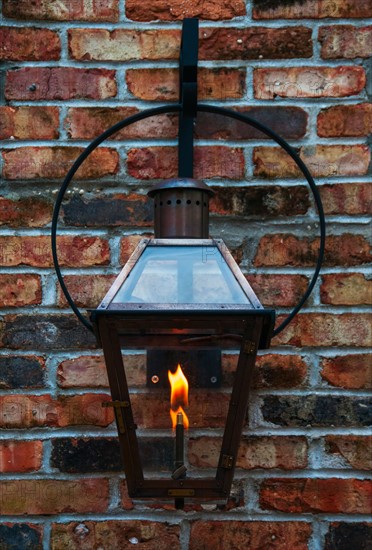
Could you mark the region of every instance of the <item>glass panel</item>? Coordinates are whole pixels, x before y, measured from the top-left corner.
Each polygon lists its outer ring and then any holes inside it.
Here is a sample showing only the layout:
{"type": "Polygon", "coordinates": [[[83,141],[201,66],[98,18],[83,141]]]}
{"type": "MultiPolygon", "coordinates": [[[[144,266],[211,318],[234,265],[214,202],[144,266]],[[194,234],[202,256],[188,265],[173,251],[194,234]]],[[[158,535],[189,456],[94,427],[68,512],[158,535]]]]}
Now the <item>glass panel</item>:
{"type": "Polygon", "coordinates": [[[111,303],[150,303],[183,304],[250,304],[249,300],[230,270],[217,246],[148,246],[143,253],[111,303]]]}

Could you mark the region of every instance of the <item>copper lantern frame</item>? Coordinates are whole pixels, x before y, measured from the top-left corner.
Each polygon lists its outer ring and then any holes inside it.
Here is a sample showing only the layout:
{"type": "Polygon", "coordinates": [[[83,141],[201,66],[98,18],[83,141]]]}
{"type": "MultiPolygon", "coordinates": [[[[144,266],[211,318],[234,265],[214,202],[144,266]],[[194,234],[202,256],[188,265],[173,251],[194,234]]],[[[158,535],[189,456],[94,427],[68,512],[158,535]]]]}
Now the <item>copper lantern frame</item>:
{"type": "MultiPolygon", "coordinates": [[[[198,23],[196,19],[185,19],[183,25],[180,61],[180,102],[147,110],[127,118],[109,129],[91,143],[78,158],[68,173],[57,198],[52,221],[52,253],[57,276],[69,305],[82,323],[96,335],[98,344],[103,348],[110,386],[112,401],[103,405],[114,409],[129,495],[135,498],[176,498],[176,505],[181,508],[184,497],[198,498],[226,499],[231,488],[239,443],[246,415],[249,393],[257,350],[269,348],[271,338],[283,330],[302,307],[314,288],[322,264],[325,242],[325,223],[321,200],[312,176],[304,163],[288,143],[267,127],[243,113],[197,102],[197,61],[198,23]],[[319,214],[320,239],[319,254],[314,273],[304,294],[297,305],[279,327],[274,329],[275,311],[262,307],[234,260],[220,239],[209,239],[207,224],[203,221],[200,237],[174,234],[168,225],[164,233],[159,219],[154,239],[143,239],[119,275],[100,306],[90,312],[90,322],[79,310],[69,293],[60,270],[57,251],[57,226],[59,214],[65,193],[77,170],[87,157],[104,141],[118,131],[140,120],[166,113],[179,113],[179,177],[184,178],[193,178],[193,124],[198,112],[203,112],[226,116],[254,127],[279,144],[297,164],[310,186],[319,214]],[[136,349],[155,348],[169,350],[182,348],[192,350],[201,346],[206,349],[239,349],[239,355],[215,478],[179,478],[173,479],[157,478],[145,479],[140,454],[136,428],[121,348],[136,349]],[[174,246],[216,246],[227,266],[247,298],[247,304],[164,304],[115,303],[114,298],[121,287],[127,280],[144,251],[149,247],[174,246]]],[[[171,190],[177,187],[177,182],[170,185],[171,190]]],[[[159,186],[164,191],[168,184],[159,186]]],[[[149,193],[154,196],[156,190],[149,193]]]]}

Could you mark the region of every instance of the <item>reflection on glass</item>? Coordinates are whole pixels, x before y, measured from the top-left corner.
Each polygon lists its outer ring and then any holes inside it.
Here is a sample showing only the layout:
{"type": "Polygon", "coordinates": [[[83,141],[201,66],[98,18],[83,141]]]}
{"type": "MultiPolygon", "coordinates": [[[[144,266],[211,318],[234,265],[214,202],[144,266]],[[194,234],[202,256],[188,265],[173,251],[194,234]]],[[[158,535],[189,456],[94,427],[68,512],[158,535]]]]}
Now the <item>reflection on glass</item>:
{"type": "Polygon", "coordinates": [[[148,246],[143,253],[114,298],[113,303],[130,303],[197,304],[246,304],[250,302],[216,246],[193,246],[148,246]]]}

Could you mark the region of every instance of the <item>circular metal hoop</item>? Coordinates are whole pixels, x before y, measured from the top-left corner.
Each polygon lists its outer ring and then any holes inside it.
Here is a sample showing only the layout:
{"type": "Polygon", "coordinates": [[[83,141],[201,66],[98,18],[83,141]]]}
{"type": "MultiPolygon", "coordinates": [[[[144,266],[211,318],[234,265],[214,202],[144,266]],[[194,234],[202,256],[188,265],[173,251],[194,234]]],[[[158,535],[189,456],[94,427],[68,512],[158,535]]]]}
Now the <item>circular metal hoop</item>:
{"type": "MultiPolygon", "coordinates": [[[[223,115],[238,120],[251,126],[262,132],[281,146],[295,162],[305,177],[310,187],[318,211],[320,232],[320,241],[317,261],[314,272],[307,289],[296,306],[284,320],[273,332],[273,336],[279,334],[291,321],[300,310],[310,295],[316,283],[321,267],[324,255],[325,245],[325,217],[320,195],[315,183],[306,165],[291,146],[281,137],[269,128],[247,115],[231,110],[210,105],[198,104],[197,111],[223,115]]],[[[58,279],[66,299],[76,316],[93,333],[93,327],[81,313],[69,293],[64,281],[59,264],[57,250],[57,228],[59,213],[65,193],[77,170],[90,154],[104,141],[120,130],[139,121],[156,115],[180,112],[182,108],[181,104],[173,104],[150,109],[124,119],[107,130],[90,143],[77,159],[67,174],[58,194],[53,212],[51,233],[53,262],[58,279]]]]}

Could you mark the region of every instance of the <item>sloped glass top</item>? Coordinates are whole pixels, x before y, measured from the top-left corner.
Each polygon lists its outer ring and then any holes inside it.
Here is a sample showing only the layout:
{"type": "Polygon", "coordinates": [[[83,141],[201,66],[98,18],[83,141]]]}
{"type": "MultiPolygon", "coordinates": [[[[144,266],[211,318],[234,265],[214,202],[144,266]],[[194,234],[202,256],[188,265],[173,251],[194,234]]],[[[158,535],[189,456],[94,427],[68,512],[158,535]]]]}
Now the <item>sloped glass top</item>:
{"type": "Polygon", "coordinates": [[[147,246],[139,258],[113,299],[112,304],[126,303],[171,304],[232,304],[239,305],[250,304],[250,301],[231,270],[219,249],[216,245],[203,245],[173,246],[163,245],[159,246],[147,246]]]}

